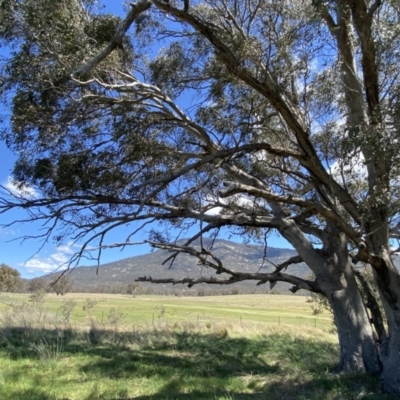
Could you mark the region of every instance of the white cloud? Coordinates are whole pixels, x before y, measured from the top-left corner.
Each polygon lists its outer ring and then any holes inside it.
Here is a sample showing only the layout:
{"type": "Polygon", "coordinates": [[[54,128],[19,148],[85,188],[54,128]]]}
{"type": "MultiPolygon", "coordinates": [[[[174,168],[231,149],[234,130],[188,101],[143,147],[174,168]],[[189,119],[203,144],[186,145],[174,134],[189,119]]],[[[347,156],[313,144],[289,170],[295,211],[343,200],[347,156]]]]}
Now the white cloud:
{"type": "Polygon", "coordinates": [[[66,245],[61,245],[57,247],[58,251],[64,253],[64,254],[68,254],[70,255],[74,254],[74,250],[72,250],[72,247],[80,247],[77,245],[72,244],[72,242],[70,242],[66,245]]]}
{"type": "Polygon", "coordinates": [[[58,263],[62,264],[67,262],[69,258],[66,254],[60,252],[53,254],[50,258],[52,259],[58,263]]]}
{"type": "Polygon", "coordinates": [[[34,257],[21,266],[25,267],[27,271],[31,273],[36,272],[42,272],[43,274],[51,272],[55,270],[59,267],[58,263],[54,262],[54,260],[50,258],[44,258],[34,257]]]}
{"type": "Polygon", "coordinates": [[[21,266],[25,268],[29,273],[40,272],[44,274],[52,272],[56,270],[63,270],[67,268],[66,264],[70,258],[75,252],[72,248],[78,246],[71,243],[66,244],[68,245],[62,245],[56,248],[56,251],[48,257],[44,257],[37,255],[27,261],[23,264],[21,266]]]}
{"type": "Polygon", "coordinates": [[[38,196],[37,195],[37,193],[34,188],[27,186],[29,187],[25,187],[22,189],[18,188],[16,184],[13,181],[12,177],[8,176],[7,181],[3,184],[4,188],[5,188],[10,191],[13,195],[17,196],[30,198],[38,196]]]}

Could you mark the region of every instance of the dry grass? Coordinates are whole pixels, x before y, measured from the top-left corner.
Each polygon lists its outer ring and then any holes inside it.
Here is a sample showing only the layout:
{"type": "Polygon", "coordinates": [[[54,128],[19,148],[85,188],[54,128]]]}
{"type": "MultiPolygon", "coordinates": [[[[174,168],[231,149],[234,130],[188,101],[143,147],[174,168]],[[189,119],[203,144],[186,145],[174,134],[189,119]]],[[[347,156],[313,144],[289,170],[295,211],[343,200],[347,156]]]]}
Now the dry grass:
{"type": "MultiPolygon", "coordinates": [[[[316,317],[311,315],[311,309],[304,296],[250,295],[197,297],[140,296],[135,298],[125,295],[76,294],[72,293],[63,297],[52,295],[46,296],[42,305],[45,310],[60,316],[60,309],[67,300],[74,302],[76,306],[69,321],[75,325],[87,325],[93,317],[100,324],[105,324],[111,308],[117,310],[122,316],[123,323],[129,326],[152,323],[162,320],[170,322],[193,321],[205,322],[209,321],[245,324],[261,323],[262,325],[269,324],[281,324],[298,325],[304,327],[316,327],[321,329],[332,330],[332,316],[327,312],[316,317]],[[83,311],[83,307],[88,298],[97,302],[89,319],[87,312],[83,311]]],[[[27,301],[29,296],[18,294],[10,296],[8,301],[22,303],[27,301]]],[[[0,311],[8,307],[0,303],[0,311]]]]}

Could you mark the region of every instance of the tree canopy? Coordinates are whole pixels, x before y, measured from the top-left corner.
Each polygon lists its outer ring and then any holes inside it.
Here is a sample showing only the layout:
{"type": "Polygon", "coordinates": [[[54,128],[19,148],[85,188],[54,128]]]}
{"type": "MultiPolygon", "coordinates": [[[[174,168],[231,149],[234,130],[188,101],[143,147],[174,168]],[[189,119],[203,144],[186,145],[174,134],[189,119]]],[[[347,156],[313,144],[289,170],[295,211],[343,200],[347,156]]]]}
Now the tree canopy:
{"type": "Polygon", "coordinates": [[[0,267],[0,291],[7,292],[15,292],[18,288],[18,287],[21,283],[20,273],[16,269],[12,268],[5,264],[1,264],[0,267]]]}
{"type": "Polygon", "coordinates": [[[70,292],[73,287],[74,283],[75,282],[71,279],[70,275],[65,274],[63,275],[62,273],[57,276],[54,279],[48,286],[49,290],[53,291],[54,292],[58,295],[64,296],[66,294],[70,292]]]}
{"type": "Polygon", "coordinates": [[[67,237],[82,245],[72,262],[97,248],[99,257],[105,247],[134,245],[136,233],[159,221],[161,229],[151,229],[147,243],[171,251],[171,262],[182,252],[196,257],[201,264],[216,272],[219,277],[202,275],[177,281],[145,277],[140,280],[153,282],[229,284],[247,279],[260,283],[283,281],[293,283],[293,291],[307,289],[325,296],[334,314],[341,351],[341,369],[379,373],[388,391],[400,394],[400,277],[393,261],[393,242],[399,238],[399,74],[400,4],[397,0],[269,1],[210,0],[184,1],[141,0],[128,6],[125,18],[99,12],[93,1],[2,0],[0,11],[0,40],[11,49],[11,56],[2,62],[0,96],[11,111],[11,120],[2,125],[1,137],[18,156],[12,176],[24,195],[3,190],[0,213],[17,208],[29,210],[29,219],[48,223],[42,238],[62,243],[67,237]],[[278,232],[297,250],[298,256],[284,262],[269,273],[233,271],[213,254],[212,247],[202,246],[202,236],[216,237],[225,229],[267,242],[270,232],[278,232]],[[132,230],[123,243],[107,243],[110,232],[117,227],[131,224],[132,230]],[[290,265],[305,261],[315,278],[305,279],[290,274],[290,265]],[[377,291],[360,273],[360,265],[371,265],[377,291]],[[378,305],[378,297],[383,306],[387,327],[378,305]],[[189,237],[184,245],[178,244],[177,237],[189,237]],[[357,280],[364,290],[363,298],[357,286],[357,280]]]}

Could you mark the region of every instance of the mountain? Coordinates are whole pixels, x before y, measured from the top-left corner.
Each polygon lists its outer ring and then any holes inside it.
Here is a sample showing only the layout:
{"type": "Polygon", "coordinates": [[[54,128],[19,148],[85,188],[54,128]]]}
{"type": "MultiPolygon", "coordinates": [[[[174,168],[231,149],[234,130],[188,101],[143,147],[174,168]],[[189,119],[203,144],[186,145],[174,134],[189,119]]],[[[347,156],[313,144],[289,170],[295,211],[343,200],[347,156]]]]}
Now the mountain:
{"type": "MultiPolygon", "coordinates": [[[[171,262],[163,263],[172,253],[164,250],[157,250],[148,254],[132,257],[93,267],[82,266],[74,268],[71,273],[71,277],[74,281],[74,291],[91,292],[102,292],[121,293],[126,292],[128,284],[134,283],[136,277],[149,276],[156,278],[173,278],[178,279],[187,277],[206,276],[215,276],[214,270],[206,267],[197,265],[196,259],[188,255],[180,254],[171,266],[171,262]]],[[[283,262],[297,254],[295,250],[270,247],[267,248],[267,257],[263,263],[264,247],[244,244],[221,239],[214,241],[212,252],[220,258],[224,265],[237,271],[250,272],[270,272],[274,271],[274,266],[283,262]]],[[[232,285],[197,285],[189,290],[186,285],[161,285],[139,284],[145,286],[144,292],[150,293],[155,292],[165,294],[183,294],[191,295],[201,291],[211,293],[225,293],[239,287],[241,291],[252,292],[264,292],[269,289],[269,285],[256,286],[256,281],[246,281],[232,285]]],[[[304,263],[290,265],[287,270],[291,274],[303,277],[310,275],[310,271],[304,263]]],[[[286,292],[291,285],[284,283],[278,283],[275,290],[286,292]]],[[[58,274],[54,273],[43,277],[50,283],[58,274]]],[[[211,239],[203,239],[203,246],[207,248],[211,245],[211,239]]],[[[400,260],[396,256],[393,261],[400,271],[400,260]]],[[[186,240],[182,240],[177,243],[183,245],[186,240]]]]}
{"type": "MultiPolygon", "coordinates": [[[[134,282],[135,278],[146,275],[150,275],[154,278],[178,278],[216,275],[212,269],[197,265],[196,259],[188,255],[180,254],[171,266],[171,262],[163,263],[172,253],[164,250],[157,250],[148,254],[132,257],[98,266],[98,275],[96,266],[88,267],[77,267],[72,271],[71,276],[75,282],[75,290],[81,289],[86,291],[96,287],[113,285],[117,284],[124,285],[134,282]]],[[[263,262],[264,247],[259,246],[242,244],[226,240],[217,239],[212,248],[213,253],[219,257],[225,266],[239,271],[256,272],[260,269],[264,272],[272,272],[274,268],[273,264],[278,264],[297,254],[294,250],[269,247],[267,249],[267,259],[263,262]]],[[[290,266],[287,271],[299,276],[304,276],[309,273],[307,268],[303,263],[290,266]]],[[[203,246],[207,248],[211,243],[211,239],[203,239],[203,246]]],[[[255,286],[255,282],[243,282],[242,284],[255,286]]],[[[52,273],[46,279],[53,279],[52,273]]],[[[183,240],[178,244],[184,244],[183,240]]]]}

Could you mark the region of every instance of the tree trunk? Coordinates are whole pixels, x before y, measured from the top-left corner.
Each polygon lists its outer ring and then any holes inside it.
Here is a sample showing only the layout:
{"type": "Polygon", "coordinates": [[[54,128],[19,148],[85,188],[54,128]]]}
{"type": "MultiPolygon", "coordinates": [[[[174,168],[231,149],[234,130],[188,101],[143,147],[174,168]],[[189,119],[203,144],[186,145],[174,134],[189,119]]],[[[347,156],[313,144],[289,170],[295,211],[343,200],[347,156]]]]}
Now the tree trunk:
{"type": "Polygon", "coordinates": [[[387,340],[384,340],[381,346],[380,359],[382,366],[381,378],[385,391],[392,394],[400,395],[400,275],[391,258],[388,244],[388,239],[387,235],[388,229],[386,224],[379,219],[379,215],[374,219],[375,225],[368,228],[373,232],[369,237],[367,242],[360,248],[357,256],[359,260],[370,263],[373,268],[374,276],[385,312],[387,320],[388,334],[387,340]]]}
{"type": "Polygon", "coordinates": [[[380,372],[380,364],[378,356],[378,348],[368,316],[355,280],[353,276],[347,274],[346,279],[340,290],[334,290],[327,294],[334,316],[334,320],[337,328],[339,341],[340,355],[339,370],[344,371],[349,371],[366,372],[376,374],[380,372]]]}
{"type": "Polygon", "coordinates": [[[283,219],[280,232],[296,249],[303,260],[314,273],[317,285],[321,291],[327,298],[334,314],[334,318],[338,333],[340,352],[339,370],[365,372],[376,374],[380,372],[379,351],[373,332],[366,309],[356,282],[347,248],[347,240],[344,234],[328,222],[325,231],[324,248],[318,251],[313,248],[295,223],[289,219],[283,219]]]}
{"type": "Polygon", "coordinates": [[[385,391],[392,394],[400,395],[400,329],[398,326],[396,330],[389,328],[390,334],[389,339],[386,345],[382,350],[381,358],[383,369],[381,376],[381,378],[385,391]]]}
{"type": "Polygon", "coordinates": [[[388,250],[382,246],[383,250],[382,249],[378,257],[374,257],[371,263],[374,269],[374,273],[378,288],[386,314],[388,327],[388,340],[383,344],[381,354],[381,360],[383,369],[381,377],[385,390],[389,393],[400,395],[400,284],[400,277],[398,272],[392,261],[388,250]]]}

